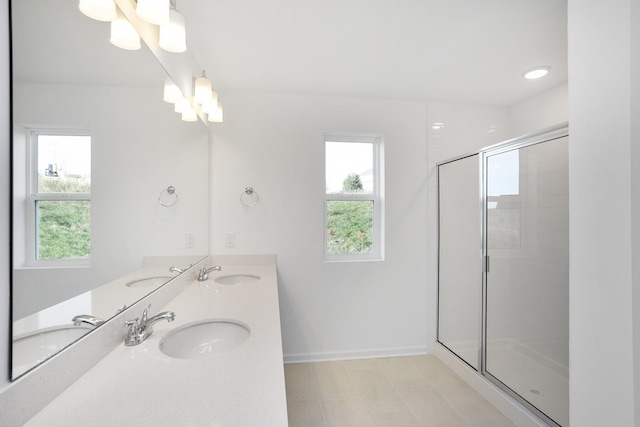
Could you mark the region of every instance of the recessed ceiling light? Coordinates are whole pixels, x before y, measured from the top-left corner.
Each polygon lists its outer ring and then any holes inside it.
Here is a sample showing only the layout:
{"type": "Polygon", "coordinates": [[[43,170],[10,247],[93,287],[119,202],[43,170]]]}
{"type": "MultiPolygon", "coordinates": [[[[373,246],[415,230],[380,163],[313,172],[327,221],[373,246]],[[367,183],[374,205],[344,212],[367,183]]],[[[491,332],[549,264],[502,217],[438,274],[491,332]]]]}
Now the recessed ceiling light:
{"type": "Polygon", "coordinates": [[[523,77],[527,79],[537,79],[547,75],[550,70],[550,67],[546,66],[541,66],[529,69],[522,73],[523,77]]]}

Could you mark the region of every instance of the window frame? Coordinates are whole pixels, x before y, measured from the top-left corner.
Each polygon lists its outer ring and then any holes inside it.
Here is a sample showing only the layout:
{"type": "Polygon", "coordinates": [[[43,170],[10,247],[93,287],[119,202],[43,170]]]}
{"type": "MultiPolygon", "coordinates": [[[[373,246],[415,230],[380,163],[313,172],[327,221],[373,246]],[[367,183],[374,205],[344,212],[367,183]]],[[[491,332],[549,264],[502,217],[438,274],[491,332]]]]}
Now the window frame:
{"type": "Polygon", "coordinates": [[[37,203],[44,201],[84,201],[91,202],[92,193],[40,193],[38,189],[38,140],[40,135],[73,136],[85,136],[91,138],[91,131],[84,129],[62,128],[26,128],[27,143],[26,188],[27,186],[25,212],[26,216],[25,223],[26,227],[25,234],[25,267],[86,267],[91,265],[91,252],[87,258],[51,259],[39,259],[37,254],[39,246],[38,235],[38,216],[37,203]]]}
{"type": "Polygon", "coordinates": [[[324,137],[324,156],[323,161],[324,173],[323,229],[324,262],[384,261],[384,163],[383,159],[384,149],[383,136],[374,134],[327,133],[324,137]],[[373,159],[372,169],[373,175],[373,188],[371,194],[355,193],[341,193],[335,194],[327,193],[326,188],[327,179],[326,172],[326,148],[328,142],[347,143],[372,143],[373,159]],[[373,205],[372,232],[372,253],[330,254],[328,250],[328,237],[327,233],[328,219],[328,213],[327,206],[329,201],[371,201],[373,205]]]}

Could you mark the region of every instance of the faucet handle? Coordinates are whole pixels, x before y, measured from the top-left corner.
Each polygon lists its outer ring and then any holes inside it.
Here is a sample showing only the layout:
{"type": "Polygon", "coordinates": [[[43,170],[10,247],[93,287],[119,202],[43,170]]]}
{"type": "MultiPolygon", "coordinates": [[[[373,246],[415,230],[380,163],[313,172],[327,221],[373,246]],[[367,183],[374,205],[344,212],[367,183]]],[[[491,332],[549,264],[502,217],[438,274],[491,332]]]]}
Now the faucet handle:
{"type": "Polygon", "coordinates": [[[134,319],[125,321],[125,325],[130,331],[134,329],[137,329],[139,317],[134,319]]]}
{"type": "Polygon", "coordinates": [[[152,308],[151,307],[151,304],[148,304],[147,308],[145,308],[142,314],[141,323],[140,321],[141,325],[142,325],[146,324],[148,317],[148,309],[152,308]]]}
{"type": "Polygon", "coordinates": [[[139,318],[134,319],[125,321],[125,326],[128,328],[125,340],[125,345],[130,346],[135,345],[137,336],[139,332],[139,326],[138,322],[139,318]]]}

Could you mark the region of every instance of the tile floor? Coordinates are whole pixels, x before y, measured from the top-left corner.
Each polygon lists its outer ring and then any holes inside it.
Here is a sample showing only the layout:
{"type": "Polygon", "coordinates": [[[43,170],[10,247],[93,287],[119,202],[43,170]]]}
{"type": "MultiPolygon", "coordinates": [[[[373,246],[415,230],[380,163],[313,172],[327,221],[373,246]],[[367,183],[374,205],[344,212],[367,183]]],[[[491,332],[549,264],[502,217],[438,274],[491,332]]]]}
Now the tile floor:
{"type": "Polygon", "coordinates": [[[404,357],[296,364],[285,365],[285,374],[289,422],[289,427],[499,427],[516,426],[433,355],[420,355],[404,357]]]}

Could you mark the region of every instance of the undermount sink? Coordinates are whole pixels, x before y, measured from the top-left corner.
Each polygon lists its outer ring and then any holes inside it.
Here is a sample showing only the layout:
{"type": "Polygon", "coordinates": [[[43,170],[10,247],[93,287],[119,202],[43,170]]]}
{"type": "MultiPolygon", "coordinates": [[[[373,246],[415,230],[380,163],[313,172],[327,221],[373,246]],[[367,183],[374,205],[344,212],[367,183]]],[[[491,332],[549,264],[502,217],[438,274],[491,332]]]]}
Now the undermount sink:
{"type": "Polygon", "coordinates": [[[126,286],[131,287],[157,287],[164,284],[168,281],[174,277],[172,276],[162,276],[160,277],[152,277],[137,279],[126,283],[126,286]]]}
{"type": "Polygon", "coordinates": [[[183,359],[204,359],[214,355],[232,350],[242,345],[250,337],[250,331],[248,326],[239,321],[222,319],[210,319],[189,324],[175,329],[169,332],[160,340],[159,347],[162,352],[171,357],[183,359]]]}
{"type": "Polygon", "coordinates": [[[19,375],[36,364],[43,361],[78,339],[94,328],[92,325],[63,325],[40,329],[36,331],[20,336],[16,336],[12,344],[13,373],[14,377],[19,375]]]}
{"type": "Polygon", "coordinates": [[[238,274],[234,275],[221,276],[214,279],[215,282],[220,284],[235,285],[240,284],[251,283],[260,280],[260,277],[253,275],[238,274]]]}

